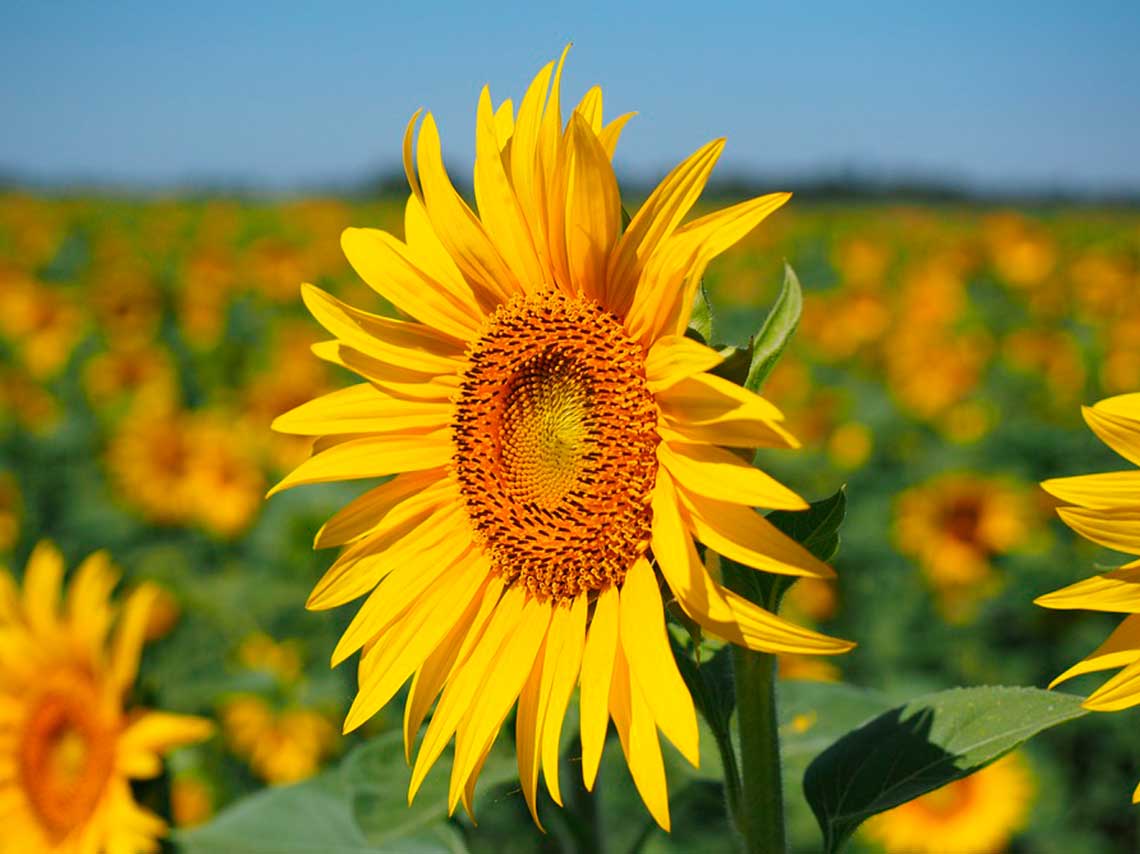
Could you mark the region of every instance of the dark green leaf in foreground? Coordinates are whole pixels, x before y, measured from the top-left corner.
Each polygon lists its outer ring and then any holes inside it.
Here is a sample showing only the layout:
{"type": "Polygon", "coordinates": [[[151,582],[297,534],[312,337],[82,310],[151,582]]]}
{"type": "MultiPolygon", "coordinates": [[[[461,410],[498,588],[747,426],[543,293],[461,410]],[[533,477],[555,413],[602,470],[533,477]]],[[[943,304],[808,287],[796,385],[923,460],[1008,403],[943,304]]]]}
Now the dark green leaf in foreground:
{"type": "MultiPolygon", "coordinates": [[[[846,514],[846,488],[842,487],[829,498],[814,502],[805,511],[773,511],[765,518],[781,531],[802,545],[820,560],[829,561],[835,556],[839,545],[839,531],[846,514]]],[[[765,573],[722,559],[722,569],[726,583],[736,592],[762,607],[776,612],[784,592],[796,581],[796,577],[765,573]]]]}
{"type": "Polygon", "coordinates": [[[293,786],[265,789],[224,810],[206,825],[176,833],[174,839],[179,850],[187,854],[374,854],[381,850],[369,844],[353,818],[346,791],[335,771],[293,786]]]}
{"type": "Polygon", "coordinates": [[[840,540],[839,531],[846,515],[847,503],[846,487],[844,486],[828,498],[813,502],[806,511],[791,511],[781,510],[773,511],[766,516],[767,520],[802,545],[817,558],[826,562],[834,558],[838,550],[840,540]]]}
{"type": "MultiPolygon", "coordinates": [[[[438,826],[447,819],[448,772],[451,762],[450,752],[444,755],[429,774],[412,804],[407,805],[407,792],[410,772],[405,762],[402,734],[393,730],[373,738],[347,756],[341,764],[341,774],[355,820],[370,844],[398,848],[407,839],[438,826]]],[[[479,776],[477,792],[481,793],[501,784],[517,780],[517,765],[513,751],[500,738],[489,755],[479,776]]]]}
{"type": "Polygon", "coordinates": [[[804,792],[822,829],[827,853],[837,852],[863,820],[964,777],[992,762],[1041,731],[1085,714],[1078,696],[1020,687],[978,687],[954,689],[921,697],[885,713],[840,738],[810,764],[804,778],[804,792]]]}
{"type": "Polygon", "coordinates": [[[769,313],[761,330],[753,340],[751,362],[744,386],[753,391],[758,391],[785,349],[798,325],[801,316],[803,303],[801,288],[797,277],[791,266],[785,263],[785,278],[776,302],[769,313]]]}
{"type": "MultiPolygon", "coordinates": [[[[411,807],[406,798],[410,772],[405,763],[401,732],[391,731],[377,736],[348,754],[337,769],[295,786],[266,789],[233,805],[202,827],[176,833],[175,840],[181,851],[191,854],[444,854],[467,851],[462,836],[447,820],[447,769],[451,757],[446,753],[427,779],[411,807]]],[[[517,778],[513,752],[503,743],[491,751],[480,775],[480,792],[517,778]]]]}
{"type": "Polygon", "coordinates": [[[711,304],[704,286],[702,282],[698,287],[694,299],[690,319],[689,328],[702,342],[711,345],[713,341],[713,322],[711,304]]]}

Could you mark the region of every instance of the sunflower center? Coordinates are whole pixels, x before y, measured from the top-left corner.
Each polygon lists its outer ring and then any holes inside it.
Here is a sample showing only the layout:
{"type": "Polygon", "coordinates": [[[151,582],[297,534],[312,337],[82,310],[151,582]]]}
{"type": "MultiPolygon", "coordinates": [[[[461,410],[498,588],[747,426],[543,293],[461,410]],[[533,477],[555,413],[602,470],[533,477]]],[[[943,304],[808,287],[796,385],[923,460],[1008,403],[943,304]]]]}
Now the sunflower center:
{"type": "Polygon", "coordinates": [[[19,753],[19,768],[24,790],[41,823],[53,838],[61,839],[88,819],[99,802],[113,768],[115,736],[114,726],[100,717],[98,699],[92,686],[81,676],[65,684],[49,688],[35,703],[23,729],[19,753]]]}
{"type": "Polygon", "coordinates": [[[461,384],[453,433],[456,446],[455,469],[473,526],[487,548],[494,569],[510,583],[521,583],[539,598],[565,599],[620,583],[629,567],[647,548],[651,520],[649,502],[656,475],[656,409],[645,382],[643,350],[625,334],[619,321],[595,303],[547,293],[517,298],[498,308],[469,352],[470,365],[461,384]]]}

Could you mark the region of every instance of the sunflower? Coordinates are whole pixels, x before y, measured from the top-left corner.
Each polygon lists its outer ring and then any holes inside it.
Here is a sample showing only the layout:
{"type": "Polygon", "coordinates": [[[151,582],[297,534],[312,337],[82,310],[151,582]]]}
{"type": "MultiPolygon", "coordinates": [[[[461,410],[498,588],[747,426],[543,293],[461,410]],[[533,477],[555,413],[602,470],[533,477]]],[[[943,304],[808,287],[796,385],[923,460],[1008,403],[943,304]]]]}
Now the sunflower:
{"type": "MultiPolygon", "coordinates": [[[[1128,614],[1101,646],[1053,680],[1051,687],[1078,675],[1112,669],[1120,671],[1087,698],[1083,707],[1095,711],[1117,711],[1140,704],[1140,560],[1134,560],[1112,571],[1076,583],[1035,599],[1036,604],[1049,608],[1094,610],[1128,614]]],[[[1140,471],[1130,470],[1047,480],[1041,486],[1066,504],[1057,510],[1063,521],[1078,533],[1103,546],[1132,555],[1140,555],[1140,471]]],[[[1140,465],[1140,392],[1105,399],[1082,410],[1086,421],[1097,437],[1134,465],[1140,465]]],[[[1134,803],[1140,803],[1140,785],[1131,796],[1134,803]]]]}
{"type": "Polygon", "coordinates": [[[57,549],[42,542],[28,559],[22,594],[9,573],[0,573],[0,760],[5,770],[0,780],[0,820],[4,824],[0,852],[129,852],[158,850],[157,838],[164,834],[165,822],[133,801],[131,781],[161,774],[161,756],[175,747],[205,739],[211,731],[210,722],[198,718],[123,707],[136,676],[153,590],[141,587],[126,600],[113,637],[108,638],[115,611],[108,597],[116,576],[105,553],[95,553],[82,563],[68,589],[62,610],[59,606],[64,565],[57,549]]]}
{"type": "Polygon", "coordinates": [[[996,854],[1006,850],[1013,835],[1025,826],[1034,793],[1034,783],[1029,769],[1018,754],[1011,754],[974,773],[872,818],[863,825],[861,833],[865,838],[879,842],[889,854],[996,854]]]}
{"type": "Polygon", "coordinates": [[[915,558],[932,588],[947,619],[959,621],[969,618],[978,602],[994,592],[999,582],[992,565],[992,558],[1023,548],[1030,541],[1037,523],[1034,508],[1023,488],[1005,479],[978,476],[970,473],[952,473],[941,475],[900,495],[896,503],[894,518],[894,538],[899,551],[915,558]]]}
{"type": "Polygon", "coordinates": [[[335,339],[315,346],[317,354],[360,375],[366,381],[302,405],[275,421],[278,431],[318,437],[312,456],[275,487],[396,475],[343,508],[318,532],[315,545],[345,548],[308,600],[312,609],[332,608],[370,593],[332,654],[335,665],[360,650],[359,689],[344,726],[350,732],[379,711],[410,678],[404,726],[409,761],[422,722],[439,696],[412,768],[410,799],[454,735],[448,807],[470,803],[479,769],[516,700],[516,742],[522,790],[533,816],[540,768],[554,802],[561,803],[557,763],[563,717],[578,682],[583,779],[592,788],[611,717],[638,790],[658,824],[670,826],[659,729],[693,765],[698,762],[698,731],[693,702],[675,664],[663,617],[666,598],[713,635],[765,652],[842,653],[852,645],[790,624],[721,586],[705,569],[693,539],[738,562],[770,572],[828,578],[832,572],[751,508],[804,509],[805,501],[727,448],[795,447],[778,410],[766,400],[710,372],[723,356],[683,334],[705,265],[787,201],[787,193],[763,196],[683,224],[722,149],[723,141],[710,142],[670,172],[623,229],[623,210],[610,158],[628,115],[603,123],[601,90],[591,88],[563,125],[560,109],[561,60],[540,70],[515,112],[509,100],[495,108],[485,87],[478,103],[474,184],[478,215],[459,196],[444,170],[435,118],[413,116],[404,138],[404,161],[411,192],[405,211],[405,240],[372,228],[347,228],[341,246],[359,276],[407,318],[365,313],[306,284],[303,301],[335,339]]]}

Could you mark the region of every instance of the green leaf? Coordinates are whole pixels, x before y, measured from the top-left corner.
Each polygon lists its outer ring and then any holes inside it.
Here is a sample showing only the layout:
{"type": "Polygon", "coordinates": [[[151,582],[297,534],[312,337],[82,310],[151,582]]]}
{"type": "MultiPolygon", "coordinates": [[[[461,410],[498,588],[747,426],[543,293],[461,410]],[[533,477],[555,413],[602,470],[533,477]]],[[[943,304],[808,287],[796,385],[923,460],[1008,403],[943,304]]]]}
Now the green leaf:
{"type": "Polygon", "coordinates": [[[885,694],[846,683],[799,680],[781,680],[778,684],[778,717],[781,740],[781,754],[785,762],[802,762],[803,766],[845,733],[889,709],[891,704],[885,694]]]}
{"type": "MultiPolygon", "coordinates": [[[[342,762],[341,772],[351,810],[366,840],[373,845],[392,845],[429,830],[447,819],[448,776],[445,772],[450,763],[450,753],[445,753],[425,780],[412,804],[406,804],[410,772],[405,763],[402,736],[397,730],[373,738],[350,753],[342,762]]],[[[513,752],[499,740],[488,757],[479,778],[479,792],[517,779],[517,765],[513,752]]]]}
{"type": "Polygon", "coordinates": [[[778,360],[798,325],[802,311],[802,292],[797,276],[789,264],[785,263],[785,278],[779,295],[758,335],[753,339],[751,363],[744,387],[754,391],[758,391],[778,360]]]}
{"type": "Polygon", "coordinates": [[[370,845],[353,818],[344,786],[334,771],[302,783],[286,787],[266,789],[241,801],[218,814],[212,821],[200,827],[175,833],[174,841],[184,854],[374,854],[382,850],[370,845]]]}
{"type": "MultiPolygon", "coordinates": [[[[295,786],[266,789],[225,810],[204,826],[175,834],[175,841],[186,854],[399,854],[461,854],[467,850],[461,834],[447,821],[448,753],[438,761],[444,766],[430,773],[412,805],[408,807],[406,795],[410,773],[403,758],[402,733],[393,731],[380,734],[348,754],[337,769],[295,786]]],[[[481,791],[516,779],[517,774],[513,751],[499,744],[488,757],[480,776],[481,791]]]]}
{"type": "Polygon", "coordinates": [[[840,539],[839,530],[845,518],[847,505],[846,486],[842,486],[830,497],[812,503],[806,511],[791,511],[781,510],[773,511],[766,516],[767,520],[802,545],[816,557],[825,562],[832,560],[838,551],[840,539]]]}
{"type": "Polygon", "coordinates": [[[1084,715],[1079,696],[1020,687],[956,688],[922,697],[887,712],[839,739],[810,763],[804,778],[804,792],[822,829],[827,853],[838,852],[862,821],[977,771],[1045,729],[1084,715]]]}
{"type": "MultiPolygon", "coordinates": [[[[828,498],[811,503],[808,509],[803,511],[773,511],[765,517],[780,530],[798,542],[820,560],[829,561],[835,556],[839,545],[839,529],[846,515],[846,487],[842,487],[828,498]]],[[[796,577],[764,573],[722,557],[721,562],[723,576],[728,587],[761,607],[776,612],[784,593],[796,582],[796,577]]]]}
{"type": "Polygon", "coordinates": [[[713,339],[712,334],[713,319],[711,306],[705,286],[701,283],[698,287],[695,295],[690,318],[689,330],[695,333],[703,343],[711,345],[713,339]]]}

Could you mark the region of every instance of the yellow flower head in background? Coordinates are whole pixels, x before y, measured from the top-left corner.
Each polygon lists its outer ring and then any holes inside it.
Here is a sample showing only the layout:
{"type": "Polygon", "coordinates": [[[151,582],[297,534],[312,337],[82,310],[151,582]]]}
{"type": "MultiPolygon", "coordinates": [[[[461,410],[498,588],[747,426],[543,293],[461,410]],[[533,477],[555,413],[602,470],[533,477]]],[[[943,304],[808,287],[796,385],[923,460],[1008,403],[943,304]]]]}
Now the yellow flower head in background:
{"type": "MultiPolygon", "coordinates": [[[[1053,680],[1051,687],[1078,675],[1112,669],[1120,671],[1089,696],[1083,707],[1096,711],[1117,711],[1140,704],[1140,559],[1112,571],[1085,580],[1038,598],[1035,603],[1048,608],[1093,610],[1129,614],[1101,646],[1053,680]]],[[[1099,544],[1126,554],[1140,555],[1140,470],[1123,471],[1046,480],[1041,486],[1067,505],[1057,509],[1063,521],[1078,533],[1099,544]]],[[[1140,466],[1140,392],[1106,399],[1082,410],[1086,421],[1097,437],[1130,462],[1140,466]]],[[[1133,793],[1133,802],[1140,803],[1140,785],[1133,793]]]]}
{"type": "Polygon", "coordinates": [[[1033,506],[1025,492],[1009,481],[966,473],[953,473],[940,476],[902,493],[895,502],[894,537],[900,552],[916,559],[948,619],[965,619],[971,615],[973,606],[995,590],[998,580],[993,571],[992,558],[1022,548],[1033,534],[1037,521],[1033,506]]]}
{"type": "Polygon", "coordinates": [[[578,682],[584,781],[593,787],[609,718],[613,719],[636,786],[657,822],[670,825],[659,730],[695,765],[699,736],[693,703],[675,664],[665,629],[662,591],[711,634],[763,651],[835,654],[852,646],[786,622],[724,588],[705,571],[693,539],[737,561],[770,572],[829,578],[833,571],[776,530],[753,507],[803,509],[805,501],[727,448],[795,447],[770,402],[708,372],[723,360],[717,352],[684,336],[696,288],[706,265],[788,200],[785,193],[763,196],[681,224],[702,190],[724,142],[711,141],[670,173],[622,229],[622,204],[610,159],[628,115],[604,123],[600,89],[592,88],[562,123],[559,61],[543,67],[515,111],[509,100],[495,108],[485,88],[476,111],[475,213],[457,193],[444,170],[435,119],[427,113],[416,138],[417,113],[404,136],[404,161],[410,188],[403,241],[379,229],[349,228],[341,244],[355,271],[407,319],[364,313],[309,285],[302,290],[306,305],[335,339],[315,347],[319,355],[356,372],[366,381],[305,404],[274,422],[281,432],[318,436],[314,455],[276,487],[397,475],[349,504],[319,531],[316,545],[346,547],[308,601],[311,608],[331,608],[370,593],[333,654],[334,665],[360,650],[359,690],[344,726],[351,731],[371,717],[410,679],[404,734],[409,760],[424,716],[440,696],[413,765],[410,796],[454,736],[449,805],[470,804],[479,769],[516,700],[516,737],[522,789],[533,814],[540,768],[553,800],[560,803],[557,762],[563,717],[578,682]]]}
{"type": "Polygon", "coordinates": [[[105,553],[94,553],[79,566],[60,607],[64,564],[57,549],[45,543],[38,545],[27,562],[22,593],[8,573],[0,574],[0,756],[6,770],[0,785],[3,814],[0,853],[158,851],[157,839],[165,833],[164,821],[135,803],[129,781],[159,776],[162,756],[173,748],[208,738],[212,724],[199,718],[125,707],[135,680],[154,590],[144,586],[127,598],[113,635],[109,634],[117,613],[108,596],[117,579],[105,553]]]}
{"type": "Polygon", "coordinates": [[[1034,782],[1031,773],[1019,754],[1011,754],[972,774],[870,819],[862,827],[860,833],[865,838],[879,842],[889,854],[999,854],[1006,851],[1013,836],[1026,825],[1034,793],[1034,782]]]}
{"type": "Polygon", "coordinates": [[[233,752],[246,761],[257,776],[271,784],[288,784],[311,777],[319,770],[323,760],[333,752],[336,736],[336,729],[323,715],[313,710],[298,708],[275,710],[263,699],[253,694],[242,694],[230,698],[221,709],[221,718],[226,740],[233,752]]]}

